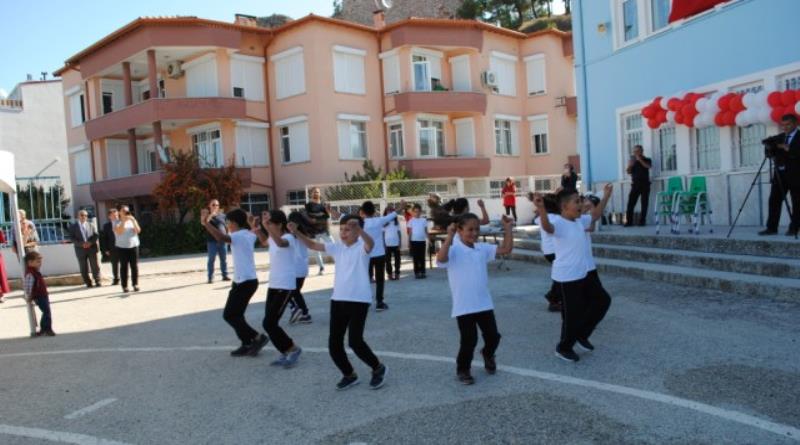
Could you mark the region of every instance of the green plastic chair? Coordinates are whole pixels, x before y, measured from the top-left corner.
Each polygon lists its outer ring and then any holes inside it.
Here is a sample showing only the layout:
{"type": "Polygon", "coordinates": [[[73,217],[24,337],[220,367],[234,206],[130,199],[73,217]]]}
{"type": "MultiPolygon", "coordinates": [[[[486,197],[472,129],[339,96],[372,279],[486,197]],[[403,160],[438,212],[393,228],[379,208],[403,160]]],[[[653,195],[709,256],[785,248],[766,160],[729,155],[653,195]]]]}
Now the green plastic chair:
{"type": "Polygon", "coordinates": [[[684,182],[682,177],[678,176],[674,176],[667,179],[666,190],[657,193],[656,198],[655,214],[656,226],[656,234],[660,234],[660,227],[662,222],[673,224],[674,203],[677,194],[684,191],[684,182]]]}
{"type": "Polygon", "coordinates": [[[690,179],[689,191],[684,192],[680,192],[676,194],[673,210],[673,226],[672,233],[676,234],[680,234],[680,226],[682,217],[689,220],[690,224],[690,233],[699,234],[699,228],[700,224],[705,224],[706,217],[710,228],[710,233],[714,233],[711,218],[712,213],[709,202],[707,188],[707,180],[705,176],[697,176],[690,179]]]}

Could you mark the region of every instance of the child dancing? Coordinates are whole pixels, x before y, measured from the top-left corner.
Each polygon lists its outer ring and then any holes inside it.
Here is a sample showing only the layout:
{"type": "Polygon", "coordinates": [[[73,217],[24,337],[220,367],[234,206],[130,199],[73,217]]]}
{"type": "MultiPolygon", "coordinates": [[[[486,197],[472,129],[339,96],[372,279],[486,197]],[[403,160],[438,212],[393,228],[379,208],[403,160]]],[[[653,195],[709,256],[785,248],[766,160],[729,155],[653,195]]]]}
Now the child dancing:
{"type": "MultiPolygon", "coordinates": [[[[292,308],[290,316],[290,323],[295,323],[310,324],[312,321],[308,308],[301,290],[308,275],[309,269],[309,256],[307,247],[302,243],[296,243],[295,260],[296,286],[290,304],[292,308]]],[[[308,237],[314,236],[314,230],[309,220],[301,213],[296,211],[289,214],[288,221],[294,223],[297,227],[297,231],[308,237]]]]}
{"type": "Polygon", "coordinates": [[[412,218],[406,222],[410,230],[410,237],[409,248],[412,258],[415,278],[419,279],[426,278],[426,272],[425,255],[426,243],[428,235],[428,221],[422,214],[422,209],[420,204],[413,204],[412,218]]]}
{"type": "MultiPolygon", "coordinates": [[[[397,215],[395,218],[389,221],[383,228],[383,234],[386,251],[386,270],[389,280],[399,280],[401,263],[400,260],[400,249],[401,239],[397,215]]],[[[388,206],[383,215],[387,215],[395,210],[388,206]]]]}

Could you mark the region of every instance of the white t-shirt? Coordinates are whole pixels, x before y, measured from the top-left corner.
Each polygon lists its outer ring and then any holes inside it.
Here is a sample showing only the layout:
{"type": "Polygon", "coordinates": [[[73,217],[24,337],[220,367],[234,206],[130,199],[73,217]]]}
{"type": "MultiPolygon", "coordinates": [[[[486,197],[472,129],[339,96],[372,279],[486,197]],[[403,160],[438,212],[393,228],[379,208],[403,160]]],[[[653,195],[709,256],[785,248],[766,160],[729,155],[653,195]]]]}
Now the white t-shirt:
{"type": "Polygon", "coordinates": [[[125,221],[124,223],[117,221],[114,225],[115,228],[121,224],[125,231],[121,234],[115,233],[115,246],[119,248],[134,248],[140,246],[140,241],[138,235],[135,231],[135,227],[133,221],[125,221]]]}
{"type": "Polygon", "coordinates": [[[299,240],[296,240],[295,261],[295,270],[296,278],[305,278],[308,276],[309,264],[308,260],[309,258],[308,249],[304,243],[299,240]]]}
{"type": "Polygon", "coordinates": [[[384,242],[386,247],[398,247],[400,244],[400,236],[399,227],[397,224],[396,220],[392,220],[388,225],[384,227],[384,242]]]}
{"type": "Polygon", "coordinates": [[[372,303],[372,294],[368,272],[370,255],[365,251],[365,243],[360,237],[356,242],[347,247],[343,242],[325,243],[325,252],[334,259],[335,267],[334,287],[331,299],[337,301],[347,301],[365,303],[372,303]]]}
{"type": "MultiPolygon", "coordinates": [[[[547,255],[555,253],[555,247],[554,242],[553,235],[548,233],[544,230],[540,228],[541,248],[543,255],[547,255]]],[[[548,213],[548,218],[551,223],[557,218],[560,218],[560,215],[548,213]]],[[[536,225],[540,225],[540,217],[537,217],[534,222],[536,225]]]]}
{"type": "Polygon", "coordinates": [[[295,255],[297,242],[294,236],[290,234],[284,234],[281,238],[290,244],[286,247],[280,248],[269,236],[268,240],[270,260],[269,289],[295,290],[296,286],[296,264],[295,255]]]}
{"type": "Polygon", "coordinates": [[[385,251],[383,237],[383,231],[385,224],[386,224],[398,216],[396,212],[392,212],[385,216],[366,218],[364,221],[364,226],[363,230],[373,239],[374,245],[370,253],[370,257],[379,257],[385,255],[385,251]]]}
{"type": "Polygon", "coordinates": [[[255,244],[257,240],[257,236],[249,230],[239,230],[230,233],[231,243],[231,249],[233,257],[234,274],[233,281],[236,283],[241,283],[250,280],[257,279],[254,255],[255,244]]]}
{"type": "Polygon", "coordinates": [[[407,224],[411,229],[410,241],[427,241],[426,231],[428,224],[427,219],[423,217],[421,218],[412,217],[407,223],[407,224]]]}
{"type": "Polygon", "coordinates": [[[581,218],[572,221],[560,217],[551,222],[554,229],[553,237],[556,257],[553,264],[551,274],[552,279],[557,282],[568,282],[583,279],[587,274],[587,237],[584,223],[581,218]]]}
{"type": "Polygon", "coordinates": [[[581,221],[584,226],[585,230],[586,242],[586,246],[587,272],[595,270],[597,267],[593,256],[591,234],[588,230],[591,226],[592,222],[592,216],[588,214],[581,215],[581,221]]]}
{"type": "Polygon", "coordinates": [[[478,242],[471,248],[461,242],[450,246],[447,263],[440,263],[437,259],[437,266],[447,269],[449,285],[451,290],[453,303],[451,315],[453,317],[490,310],[494,308],[488,285],[487,263],[494,260],[496,256],[497,245],[478,242]]]}

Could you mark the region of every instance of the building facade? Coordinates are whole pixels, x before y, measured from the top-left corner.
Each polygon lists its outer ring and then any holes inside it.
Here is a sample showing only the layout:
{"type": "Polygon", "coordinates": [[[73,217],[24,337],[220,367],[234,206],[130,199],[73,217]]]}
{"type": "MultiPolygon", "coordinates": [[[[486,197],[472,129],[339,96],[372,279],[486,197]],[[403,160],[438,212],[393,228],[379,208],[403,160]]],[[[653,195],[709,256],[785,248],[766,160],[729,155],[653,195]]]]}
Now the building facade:
{"type": "Polygon", "coordinates": [[[239,15],[235,24],[192,18],[138,19],[74,56],[56,73],[64,79],[64,105],[76,201],[104,206],[133,201],[145,211],[156,206],[149,196],[161,177],[158,146],[197,151],[205,168],[235,164],[246,187],[241,205],[249,210],[305,202],[305,184],[343,181],[346,173],[356,173],[366,159],[385,169],[403,166],[419,177],[512,175],[558,173],[562,164],[576,154],[571,35],[553,30],[528,35],[477,22],[428,19],[409,19],[386,26],[380,13],[373,27],[311,15],[270,30],[257,27],[253,18],[239,15]]]}
{"type": "MultiPolygon", "coordinates": [[[[651,127],[641,111],[657,98],[685,98],[688,92],[715,103],[722,94],[760,93],[763,98],[768,92],[800,89],[800,53],[793,46],[795,16],[800,10],[800,4],[791,0],[706,0],[691,2],[684,0],[574,0],[572,9],[579,116],[579,142],[584,182],[595,185],[611,181],[618,185],[612,204],[617,212],[623,212],[629,184],[625,170],[632,146],[641,143],[647,156],[652,158],[653,196],[670,176],[682,176],[687,183],[694,176],[706,176],[715,224],[730,224],[736,216],[763,158],[762,138],[780,132],[775,121],[769,118],[742,120],[737,124],[702,121],[695,118],[690,125],[670,120],[651,127]]],[[[758,225],[765,222],[769,176],[765,174],[744,208],[739,224],[758,225]]]]}

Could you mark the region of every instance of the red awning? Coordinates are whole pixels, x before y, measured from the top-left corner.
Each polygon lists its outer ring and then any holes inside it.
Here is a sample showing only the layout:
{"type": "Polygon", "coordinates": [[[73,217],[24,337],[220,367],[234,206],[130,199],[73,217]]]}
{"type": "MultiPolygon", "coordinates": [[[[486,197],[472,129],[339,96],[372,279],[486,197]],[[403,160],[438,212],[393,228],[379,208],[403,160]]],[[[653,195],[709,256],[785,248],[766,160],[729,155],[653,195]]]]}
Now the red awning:
{"type": "Polygon", "coordinates": [[[695,15],[712,8],[718,4],[724,3],[730,0],[673,0],[672,7],[669,18],[670,23],[695,15]]]}

